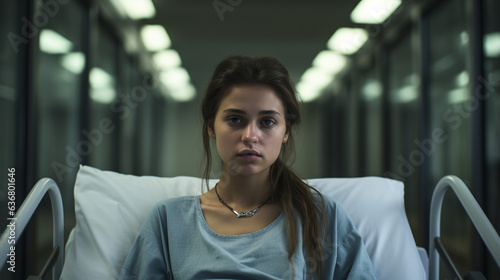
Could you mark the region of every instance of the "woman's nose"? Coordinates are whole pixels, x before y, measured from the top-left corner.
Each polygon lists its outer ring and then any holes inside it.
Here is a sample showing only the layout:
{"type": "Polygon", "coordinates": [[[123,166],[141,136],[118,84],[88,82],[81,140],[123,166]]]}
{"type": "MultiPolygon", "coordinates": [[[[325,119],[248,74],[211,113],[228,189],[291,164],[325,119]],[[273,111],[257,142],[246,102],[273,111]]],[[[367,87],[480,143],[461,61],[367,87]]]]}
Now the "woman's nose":
{"type": "Polygon", "coordinates": [[[242,141],[243,141],[247,143],[256,143],[258,140],[258,129],[256,125],[251,123],[245,127],[242,137],[242,141]]]}

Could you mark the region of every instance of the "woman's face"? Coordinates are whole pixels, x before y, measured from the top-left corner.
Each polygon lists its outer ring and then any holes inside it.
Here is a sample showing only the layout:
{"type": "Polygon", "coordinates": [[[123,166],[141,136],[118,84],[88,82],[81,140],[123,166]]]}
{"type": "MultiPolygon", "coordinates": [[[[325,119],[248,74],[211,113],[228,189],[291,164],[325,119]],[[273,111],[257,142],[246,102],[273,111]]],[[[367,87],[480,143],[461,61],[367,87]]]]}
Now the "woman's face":
{"type": "Polygon", "coordinates": [[[235,86],[222,101],[217,112],[214,123],[214,131],[209,129],[210,137],[215,138],[218,152],[225,165],[227,171],[235,175],[253,175],[269,171],[269,167],[275,162],[279,155],[282,143],[286,142],[287,138],[284,108],[282,102],[271,87],[260,85],[253,85],[249,86],[235,86]]]}

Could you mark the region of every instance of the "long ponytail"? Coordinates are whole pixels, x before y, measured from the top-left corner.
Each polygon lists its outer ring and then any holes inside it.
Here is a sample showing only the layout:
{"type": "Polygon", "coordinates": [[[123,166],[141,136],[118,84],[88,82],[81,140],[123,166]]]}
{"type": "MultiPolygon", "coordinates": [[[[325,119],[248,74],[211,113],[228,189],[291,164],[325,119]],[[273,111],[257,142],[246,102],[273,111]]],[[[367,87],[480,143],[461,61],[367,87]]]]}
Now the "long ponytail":
{"type": "Polygon", "coordinates": [[[323,260],[322,239],[323,233],[321,229],[321,222],[324,222],[324,202],[320,193],[315,189],[304,182],[279,159],[271,166],[271,182],[274,190],[272,200],[279,203],[285,213],[288,237],[288,259],[294,269],[292,258],[297,250],[298,238],[298,228],[296,216],[300,215],[302,226],[302,233],[303,245],[306,249],[307,257],[306,261],[309,265],[309,270],[315,270],[319,280],[322,279],[323,265],[323,260]],[[313,192],[317,193],[322,203],[318,205],[313,196],[313,192]]]}

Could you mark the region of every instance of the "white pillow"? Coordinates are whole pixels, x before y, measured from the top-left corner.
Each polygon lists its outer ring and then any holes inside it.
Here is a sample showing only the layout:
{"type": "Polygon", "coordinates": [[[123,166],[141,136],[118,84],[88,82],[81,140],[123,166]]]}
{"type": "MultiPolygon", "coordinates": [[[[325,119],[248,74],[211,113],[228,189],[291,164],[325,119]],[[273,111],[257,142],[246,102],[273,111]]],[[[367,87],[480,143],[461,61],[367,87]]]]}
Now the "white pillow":
{"type": "MultiPolygon", "coordinates": [[[[82,279],[116,279],[120,273],[121,267],[146,215],[158,201],[173,197],[201,194],[205,187],[200,178],[188,177],[163,178],[150,176],[141,177],[100,170],[86,166],[80,166],[75,185],[75,201],[76,225],[72,231],[66,244],[65,259],[61,279],[75,280],[82,279]]],[[[425,273],[405,215],[403,199],[403,184],[397,181],[376,177],[352,178],[311,179],[306,181],[325,195],[332,197],[345,208],[362,236],[380,279],[425,279],[425,273]]],[[[211,188],[217,180],[210,180],[211,188]]]]}

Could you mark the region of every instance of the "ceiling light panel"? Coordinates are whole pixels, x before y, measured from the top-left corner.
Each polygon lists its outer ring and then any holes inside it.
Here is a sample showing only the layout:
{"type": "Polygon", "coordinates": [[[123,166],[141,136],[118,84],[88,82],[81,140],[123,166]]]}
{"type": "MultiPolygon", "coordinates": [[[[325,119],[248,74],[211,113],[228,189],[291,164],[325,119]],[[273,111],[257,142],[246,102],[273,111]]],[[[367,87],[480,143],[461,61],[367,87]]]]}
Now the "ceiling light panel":
{"type": "Polygon", "coordinates": [[[187,83],[185,84],[173,87],[171,86],[167,86],[168,92],[169,90],[169,95],[174,101],[181,102],[185,102],[193,100],[196,95],[196,91],[194,87],[191,83],[187,83]]]}
{"type": "Polygon", "coordinates": [[[69,53],[73,47],[73,43],[58,33],[53,30],[49,29],[43,29],[41,32],[39,45],[41,51],[46,53],[53,54],[62,54],[69,53]]]}
{"type": "Polygon", "coordinates": [[[327,44],[328,48],[337,52],[348,55],[353,54],[359,50],[365,43],[368,39],[368,35],[367,31],[361,28],[339,28],[332,36],[329,40],[327,44]]]}
{"type": "Polygon", "coordinates": [[[373,24],[380,24],[384,22],[401,4],[401,0],[361,0],[358,4],[353,11],[350,16],[351,20],[356,23],[373,24]]]}
{"type": "Polygon", "coordinates": [[[177,87],[180,85],[186,84],[190,82],[190,78],[188,73],[184,68],[180,67],[169,70],[160,73],[160,80],[167,86],[173,87],[177,87]]]}
{"type": "Polygon", "coordinates": [[[484,53],[486,57],[490,57],[491,58],[496,57],[500,57],[500,32],[495,32],[486,34],[485,33],[483,47],[484,45],[484,53]]]}
{"type": "Polygon", "coordinates": [[[315,100],[320,97],[321,93],[323,89],[322,87],[319,87],[313,83],[308,81],[300,81],[297,85],[296,87],[302,101],[305,102],[310,102],[315,100]]]}
{"type": "Polygon", "coordinates": [[[172,49],[168,49],[168,50],[161,51],[153,55],[153,59],[157,67],[161,70],[165,70],[181,66],[181,59],[177,51],[176,51],[172,49]]]}
{"type": "Polygon", "coordinates": [[[154,5],[151,0],[112,0],[113,4],[116,6],[121,6],[125,11],[125,12],[131,19],[136,20],[146,18],[152,18],[155,16],[156,12],[154,5]]]}
{"type": "Polygon", "coordinates": [[[71,52],[73,53],[68,53],[64,55],[61,59],[61,65],[67,70],[72,73],[77,74],[77,75],[82,73],[84,69],[85,65],[85,56],[83,52],[71,52]]]}
{"type": "Polygon", "coordinates": [[[342,70],[347,64],[347,60],[345,56],[336,52],[332,51],[325,50],[320,52],[316,57],[313,62],[313,66],[320,68],[327,72],[331,75],[335,74],[342,70]]]}
{"type": "Polygon", "coordinates": [[[169,48],[171,45],[171,41],[164,27],[160,25],[145,25],[141,30],[141,37],[143,41],[145,48],[149,51],[160,51],[169,48]]]}

